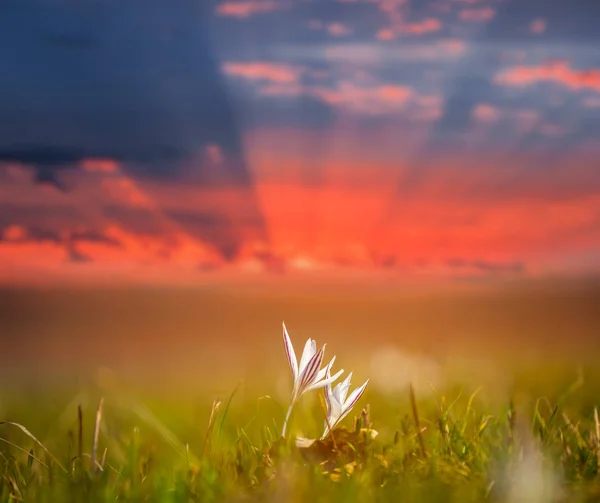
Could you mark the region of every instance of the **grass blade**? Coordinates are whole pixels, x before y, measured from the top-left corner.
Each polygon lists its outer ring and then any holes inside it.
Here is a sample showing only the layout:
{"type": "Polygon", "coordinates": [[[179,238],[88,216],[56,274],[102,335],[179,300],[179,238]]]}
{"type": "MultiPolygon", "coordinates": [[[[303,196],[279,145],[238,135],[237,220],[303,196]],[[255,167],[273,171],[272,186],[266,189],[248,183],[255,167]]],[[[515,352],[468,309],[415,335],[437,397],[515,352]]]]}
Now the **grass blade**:
{"type": "Polygon", "coordinates": [[[96,472],[96,462],[98,443],[99,439],[100,425],[102,417],[102,414],[104,398],[101,398],[97,409],[96,416],[92,449],[91,453],[90,464],[90,468],[92,472],[96,472]]]}
{"type": "Polygon", "coordinates": [[[4,442],[9,445],[27,454],[28,454],[28,466],[31,470],[31,466],[32,460],[34,460],[38,462],[38,463],[46,468],[49,468],[45,463],[38,458],[33,455],[33,450],[28,451],[25,449],[1,437],[0,436],[0,441],[4,442]]]}
{"type": "Polygon", "coordinates": [[[43,443],[36,438],[26,427],[18,423],[5,421],[1,421],[0,425],[9,425],[15,427],[19,429],[39,446],[42,448],[52,461],[54,461],[64,473],[68,473],[64,466],[60,463],[56,457],[45,447],[43,443]]]}

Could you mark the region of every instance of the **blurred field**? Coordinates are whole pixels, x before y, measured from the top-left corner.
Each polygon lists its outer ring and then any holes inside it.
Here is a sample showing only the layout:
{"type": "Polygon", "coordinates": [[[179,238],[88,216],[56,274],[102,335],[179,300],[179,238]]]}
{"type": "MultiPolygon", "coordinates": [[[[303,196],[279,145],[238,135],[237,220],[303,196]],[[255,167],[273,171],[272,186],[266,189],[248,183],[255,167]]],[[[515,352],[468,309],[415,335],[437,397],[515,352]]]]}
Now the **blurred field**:
{"type": "Polygon", "coordinates": [[[308,336],[329,343],[328,351],[369,371],[374,355],[391,346],[405,355],[454,362],[472,359],[482,362],[523,361],[566,361],[583,364],[594,358],[600,346],[600,283],[562,282],[557,284],[547,283],[511,284],[493,288],[475,286],[445,290],[403,290],[379,287],[330,288],[318,287],[301,289],[285,286],[261,289],[224,287],[188,288],[21,290],[0,290],[0,362],[4,371],[26,370],[31,377],[37,373],[92,372],[100,366],[145,379],[152,375],[160,375],[162,379],[196,379],[206,376],[230,377],[233,383],[268,369],[268,373],[284,371],[284,362],[280,336],[282,320],[286,322],[293,340],[305,340],[308,336]]]}
{"type": "Polygon", "coordinates": [[[600,494],[600,425],[597,415],[600,370],[596,367],[569,371],[538,365],[526,371],[508,368],[483,385],[475,371],[468,380],[450,372],[437,387],[418,387],[414,409],[407,389],[384,389],[372,382],[355,410],[329,440],[307,451],[295,447],[295,437],[318,438],[323,430],[323,413],[316,391],[303,397],[293,415],[287,441],[278,440],[291,386],[289,368],[282,388],[274,371],[270,377],[214,392],[215,382],[197,381],[193,390],[176,387],[148,389],[124,384],[117,375],[101,374],[95,382],[62,382],[60,386],[24,386],[4,381],[0,389],[0,419],[18,424],[0,424],[0,501],[91,502],[130,501],[185,502],[191,501],[262,502],[340,501],[471,502],[534,503],[598,501],[600,494]],[[368,403],[371,417],[352,422],[368,403]],[[102,397],[103,405],[99,422],[96,410],[102,397]],[[98,441],[94,449],[96,423],[98,427],[98,441]]]}
{"type": "MultiPolygon", "coordinates": [[[[501,502],[596,501],[599,496],[600,427],[595,410],[599,405],[600,368],[597,364],[600,290],[595,284],[514,284],[495,289],[471,287],[446,291],[363,289],[244,289],[5,290],[0,294],[1,348],[0,420],[24,424],[45,448],[14,425],[0,425],[0,494],[2,501],[344,501],[496,501],[501,502]],[[322,461],[277,440],[292,384],[281,338],[281,320],[285,320],[298,353],[308,336],[328,344],[327,355],[337,354],[336,367],[355,371],[355,385],[371,377],[367,392],[343,426],[354,432],[352,419],[369,403],[372,425],[379,435],[371,442],[357,436],[351,449],[342,440],[322,461]],[[104,398],[96,458],[103,469],[90,466],[97,404],[104,398]],[[409,382],[416,392],[416,415],[409,398],[409,382]],[[211,406],[221,403],[211,419],[211,406]]],[[[303,398],[293,417],[290,433],[315,439],[323,430],[323,412],[316,392],[303,398]]]]}

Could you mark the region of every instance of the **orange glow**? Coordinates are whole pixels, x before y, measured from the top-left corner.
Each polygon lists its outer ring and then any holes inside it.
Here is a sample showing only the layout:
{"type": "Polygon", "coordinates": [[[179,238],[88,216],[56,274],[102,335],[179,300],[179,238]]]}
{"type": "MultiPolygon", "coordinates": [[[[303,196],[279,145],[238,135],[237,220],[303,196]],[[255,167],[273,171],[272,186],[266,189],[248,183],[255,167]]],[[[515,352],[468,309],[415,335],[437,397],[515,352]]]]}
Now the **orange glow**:
{"type": "Polygon", "coordinates": [[[399,108],[403,108],[414,92],[410,87],[391,85],[385,85],[373,87],[361,87],[349,82],[341,82],[336,89],[322,88],[318,88],[314,90],[314,94],[318,96],[321,100],[334,106],[345,106],[352,110],[367,112],[376,114],[391,106],[399,108]]]}
{"type": "Polygon", "coordinates": [[[11,225],[4,230],[2,238],[7,241],[18,241],[24,239],[27,235],[27,230],[21,226],[17,225],[11,225]]]}
{"type": "Polygon", "coordinates": [[[33,58],[46,62],[31,73],[15,58],[11,92],[0,104],[7,118],[0,153],[0,281],[73,280],[125,278],[132,281],[217,282],[227,278],[284,278],[377,277],[391,280],[425,276],[449,283],[470,275],[491,279],[600,272],[600,64],[587,41],[594,34],[585,11],[560,25],[560,10],[518,0],[519,9],[487,0],[436,0],[416,4],[408,0],[219,0],[202,8],[174,8],[137,21],[136,36],[112,65],[114,43],[131,34],[125,21],[106,29],[89,25],[90,36],[27,41],[33,33],[3,30],[33,58]],[[85,73],[84,91],[65,71],[85,73]],[[82,49],[91,42],[99,49],[93,62],[82,49]]]}
{"type": "Polygon", "coordinates": [[[231,76],[240,77],[251,80],[264,80],[279,83],[292,83],[297,81],[299,74],[301,70],[293,66],[285,64],[279,64],[263,62],[251,62],[247,63],[235,62],[228,62],[223,65],[224,72],[231,76]]]}
{"type": "Polygon", "coordinates": [[[500,84],[512,86],[526,86],[541,82],[555,82],[573,90],[590,89],[600,91],[600,69],[574,70],[567,61],[550,61],[538,66],[518,66],[510,68],[500,73],[496,76],[495,81],[500,84]]]}
{"type": "MultiPolygon", "coordinates": [[[[203,184],[180,184],[134,179],[119,171],[99,170],[90,178],[84,171],[70,174],[78,192],[67,196],[56,191],[42,195],[42,187],[34,185],[19,172],[2,186],[0,194],[12,208],[19,203],[39,206],[40,215],[48,215],[48,220],[16,220],[3,228],[0,250],[0,281],[68,279],[103,281],[118,277],[137,282],[165,281],[178,283],[266,277],[266,272],[283,273],[286,278],[315,274],[320,278],[358,270],[370,277],[399,273],[403,278],[424,275],[441,278],[453,277],[474,269],[474,274],[544,274],[554,270],[583,268],[578,259],[600,248],[599,223],[600,197],[594,189],[595,165],[592,156],[571,156],[568,170],[561,169],[542,178],[524,175],[522,166],[531,164],[532,159],[503,159],[498,155],[480,158],[448,156],[431,166],[416,166],[388,155],[380,155],[371,146],[396,145],[403,136],[418,129],[419,123],[412,123],[411,131],[397,130],[394,135],[355,129],[349,120],[334,131],[326,134],[308,130],[256,130],[244,139],[254,185],[216,187],[203,184]],[[142,226],[120,221],[119,214],[105,214],[100,210],[107,204],[142,218],[142,226]],[[217,244],[232,237],[236,245],[232,259],[225,259],[217,244]],[[172,215],[200,215],[199,230],[192,229],[172,215]],[[52,234],[35,234],[48,223],[52,234]],[[102,238],[85,238],[88,227],[102,238]],[[204,214],[210,231],[203,232],[204,214]],[[257,205],[256,216],[248,217],[257,205]]],[[[482,103],[473,110],[474,118],[484,122],[510,118],[518,125],[540,119],[526,110],[502,111],[482,103]]],[[[382,102],[401,103],[411,92],[403,89],[380,87],[375,94],[382,102]]],[[[216,144],[208,144],[198,159],[228,163],[227,158],[216,144]]],[[[558,134],[550,123],[541,123],[544,134],[558,134]]]]}
{"type": "Polygon", "coordinates": [[[279,8],[278,2],[267,0],[258,0],[256,1],[248,1],[226,2],[221,3],[216,9],[216,13],[221,16],[226,16],[240,18],[247,18],[254,14],[270,12],[279,8]]]}
{"type": "Polygon", "coordinates": [[[435,32],[440,31],[443,25],[440,20],[435,18],[426,18],[421,21],[410,23],[406,23],[401,26],[399,31],[404,34],[417,35],[421,35],[435,32]]]}

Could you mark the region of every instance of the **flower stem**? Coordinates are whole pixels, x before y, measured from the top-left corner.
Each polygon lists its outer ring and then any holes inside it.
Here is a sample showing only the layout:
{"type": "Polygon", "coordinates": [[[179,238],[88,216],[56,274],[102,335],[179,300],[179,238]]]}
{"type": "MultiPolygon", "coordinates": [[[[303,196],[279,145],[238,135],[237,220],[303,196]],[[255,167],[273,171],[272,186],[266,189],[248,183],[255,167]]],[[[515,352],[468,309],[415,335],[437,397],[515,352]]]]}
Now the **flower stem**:
{"type": "Polygon", "coordinates": [[[292,400],[288,409],[285,419],[281,434],[284,439],[285,437],[286,431],[289,419],[295,402],[293,401],[292,400]]]}

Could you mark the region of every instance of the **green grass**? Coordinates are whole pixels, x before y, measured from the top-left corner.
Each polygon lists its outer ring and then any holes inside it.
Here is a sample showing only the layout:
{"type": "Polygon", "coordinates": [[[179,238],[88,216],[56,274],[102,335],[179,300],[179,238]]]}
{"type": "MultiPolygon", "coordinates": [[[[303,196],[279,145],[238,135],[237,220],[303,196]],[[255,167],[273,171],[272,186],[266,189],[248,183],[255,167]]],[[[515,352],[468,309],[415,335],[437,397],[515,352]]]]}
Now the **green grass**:
{"type": "Polygon", "coordinates": [[[512,373],[507,396],[495,392],[492,385],[478,389],[477,382],[460,388],[449,381],[443,388],[418,388],[413,402],[409,389],[392,395],[380,393],[375,386],[369,387],[357,407],[330,438],[307,449],[296,448],[294,436],[317,437],[322,433],[324,415],[317,392],[303,397],[293,415],[287,441],[280,440],[280,431],[287,403],[277,398],[273,383],[242,385],[218,396],[206,396],[202,390],[192,393],[174,388],[170,394],[145,390],[125,391],[123,385],[100,389],[91,385],[75,393],[72,386],[4,386],[0,394],[0,419],[18,424],[0,424],[0,500],[62,502],[146,501],[169,502],[219,501],[298,502],[342,501],[505,502],[600,501],[600,428],[597,409],[600,404],[599,377],[593,368],[583,373],[536,368],[512,373]],[[103,397],[100,415],[97,407],[103,397]]]}

